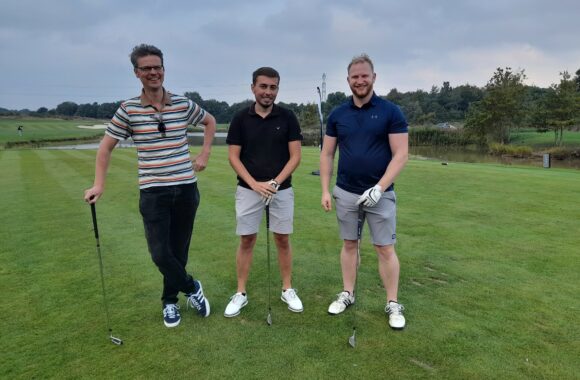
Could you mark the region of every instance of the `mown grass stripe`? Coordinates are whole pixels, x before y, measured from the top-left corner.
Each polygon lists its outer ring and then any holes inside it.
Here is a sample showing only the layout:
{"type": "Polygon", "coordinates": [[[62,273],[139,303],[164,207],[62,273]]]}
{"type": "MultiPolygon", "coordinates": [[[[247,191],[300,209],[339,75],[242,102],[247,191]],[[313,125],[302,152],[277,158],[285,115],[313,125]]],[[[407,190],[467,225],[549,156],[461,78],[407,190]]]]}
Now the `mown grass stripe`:
{"type": "Polygon", "coordinates": [[[321,212],[319,178],[309,173],[317,167],[318,149],[304,149],[303,161],[294,176],[296,198],[294,246],[294,282],[305,305],[304,314],[291,313],[279,299],[279,274],[273,265],[273,327],[266,327],[267,293],[264,226],[258,238],[248,288],[249,302],[240,316],[228,320],[221,315],[235,288],[235,252],[237,245],[234,211],[235,174],[227,161],[227,147],[214,147],[207,170],[198,174],[202,198],[192,242],[189,267],[202,281],[214,313],[206,320],[183,308],[183,321],[177,329],[168,330],[161,324],[160,289],[161,277],[148,256],[138,206],[135,151],[121,150],[114,152],[106,191],[97,208],[114,331],[126,341],[122,348],[112,347],[106,337],[95,245],[88,206],[82,202],[82,190],[92,182],[95,152],[9,151],[0,155],[3,197],[0,285],[3,291],[2,310],[23,310],[18,318],[5,311],[0,318],[4,351],[1,378],[66,377],[138,377],[204,375],[211,378],[234,378],[241,375],[258,378],[286,378],[290,370],[305,378],[323,378],[331,372],[355,378],[409,377],[474,378],[572,378],[580,371],[575,320],[579,308],[578,293],[577,227],[579,223],[578,176],[575,171],[509,168],[492,165],[454,164],[444,167],[437,162],[411,161],[397,182],[399,214],[397,251],[401,261],[400,300],[406,305],[407,330],[397,333],[389,330],[384,309],[384,295],[377,272],[376,257],[366,232],[363,240],[356,351],[346,347],[352,328],[352,309],[337,317],[329,317],[325,311],[341,285],[339,258],[340,242],[334,213],[321,212]],[[176,358],[169,366],[160,356],[176,358]]]}

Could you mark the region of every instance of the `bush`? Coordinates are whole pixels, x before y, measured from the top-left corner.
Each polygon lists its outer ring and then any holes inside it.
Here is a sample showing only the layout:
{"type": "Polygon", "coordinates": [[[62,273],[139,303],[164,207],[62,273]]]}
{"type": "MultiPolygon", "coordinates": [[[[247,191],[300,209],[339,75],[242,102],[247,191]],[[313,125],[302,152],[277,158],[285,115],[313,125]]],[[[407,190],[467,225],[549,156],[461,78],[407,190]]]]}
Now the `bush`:
{"type": "Polygon", "coordinates": [[[528,146],[517,146],[494,143],[489,145],[489,153],[493,155],[507,155],[515,157],[530,157],[533,152],[532,148],[528,146]]]}
{"type": "Polygon", "coordinates": [[[429,127],[413,127],[409,129],[409,144],[413,146],[430,145],[446,146],[453,145],[458,145],[463,146],[473,144],[473,141],[466,135],[462,129],[444,129],[429,127]]]}
{"type": "Polygon", "coordinates": [[[564,160],[562,159],[575,158],[580,158],[580,150],[578,149],[574,149],[563,147],[554,147],[547,150],[546,153],[548,153],[555,159],[564,160]]]}

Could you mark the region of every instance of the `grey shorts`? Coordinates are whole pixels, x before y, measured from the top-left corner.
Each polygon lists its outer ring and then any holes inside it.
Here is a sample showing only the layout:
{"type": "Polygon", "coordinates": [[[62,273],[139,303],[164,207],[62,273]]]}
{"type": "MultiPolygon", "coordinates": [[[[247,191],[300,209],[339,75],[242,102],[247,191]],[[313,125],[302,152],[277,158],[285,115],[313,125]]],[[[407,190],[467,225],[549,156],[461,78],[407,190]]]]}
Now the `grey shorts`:
{"type": "MultiPolygon", "coordinates": [[[[379,202],[375,207],[363,207],[365,214],[365,218],[369,227],[371,236],[371,240],[374,245],[382,246],[395,244],[396,240],[396,196],[394,191],[388,191],[383,193],[379,202]]],[[[346,240],[357,240],[358,205],[356,205],[359,195],[345,191],[336,185],[333,190],[333,197],[335,200],[336,213],[339,226],[341,239],[346,240]]]]}
{"type": "MultiPolygon", "coordinates": [[[[249,235],[257,233],[262,219],[262,214],[265,207],[260,195],[253,190],[242,187],[238,185],[236,192],[236,203],[235,201],[237,225],[236,235],[249,235]]],[[[270,231],[280,234],[291,234],[293,230],[294,194],[292,187],[278,191],[270,203],[270,231]]]]}

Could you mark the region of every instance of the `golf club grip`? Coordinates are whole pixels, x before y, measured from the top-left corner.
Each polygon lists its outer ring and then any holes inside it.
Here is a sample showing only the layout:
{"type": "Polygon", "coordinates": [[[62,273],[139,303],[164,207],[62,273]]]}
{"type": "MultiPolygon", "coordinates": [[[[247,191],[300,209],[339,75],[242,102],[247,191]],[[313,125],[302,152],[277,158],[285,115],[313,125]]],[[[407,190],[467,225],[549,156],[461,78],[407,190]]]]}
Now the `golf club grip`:
{"type": "Polygon", "coordinates": [[[99,238],[98,229],[97,223],[96,212],[95,204],[93,203],[94,204],[90,204],[91,208],[92,220],[94,229],[95,237],[98,241],[99,238]]]}
{"type": "Polygon", "coordinates": [[[362,235],[362,229],[364,221],[364,215],[363,204],[359,205],[358,215],[357,228],[357,238],[360,242],[362,235]]]}
{"type": "Polygon", "coordinates": [[[267,232],[269,232],[270,222],[270,218],[269,205],[266,205],[266,209],[265,207],[266,213],[266,222],[267,232]]]}

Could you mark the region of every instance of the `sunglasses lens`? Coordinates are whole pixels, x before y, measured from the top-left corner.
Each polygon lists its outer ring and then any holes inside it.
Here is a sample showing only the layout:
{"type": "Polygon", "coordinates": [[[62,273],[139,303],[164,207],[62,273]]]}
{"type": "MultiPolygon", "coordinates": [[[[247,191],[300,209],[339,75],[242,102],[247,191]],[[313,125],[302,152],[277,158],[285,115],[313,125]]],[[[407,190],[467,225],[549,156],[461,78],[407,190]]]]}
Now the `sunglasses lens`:
{"type": "Polygon", "coordinates": [[[162,133],[164,133],[166,131],[166,127],[164,123],[163,122],[159,122],[158,125],[158,131],[162,133]]]}

